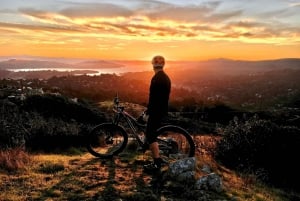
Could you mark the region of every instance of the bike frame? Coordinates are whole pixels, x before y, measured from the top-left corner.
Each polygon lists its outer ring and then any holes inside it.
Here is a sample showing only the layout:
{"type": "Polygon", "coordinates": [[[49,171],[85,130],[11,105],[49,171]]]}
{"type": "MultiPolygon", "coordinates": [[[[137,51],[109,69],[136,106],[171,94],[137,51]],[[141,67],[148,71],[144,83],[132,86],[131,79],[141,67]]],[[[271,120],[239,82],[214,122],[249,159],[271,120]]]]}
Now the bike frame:
{"type": "Polygon", "coordinates": [[[114,110],[115,114],[113,121],[113,125],[114,124],[118,126],[123,126],[119,124],[122,119],[125,119],[127,124],[132,132],[132,133],[134,137],[137,141],[141,147],[144,147],[144,143],[139,136],[137,132],[138,131],[137,127],[142,130],[144,131],[146,126],[141,124],[136,121],[138,120],[124,110],[124,107],[118,105],[118,101],[117,103],[115,102],[114,110]]]}

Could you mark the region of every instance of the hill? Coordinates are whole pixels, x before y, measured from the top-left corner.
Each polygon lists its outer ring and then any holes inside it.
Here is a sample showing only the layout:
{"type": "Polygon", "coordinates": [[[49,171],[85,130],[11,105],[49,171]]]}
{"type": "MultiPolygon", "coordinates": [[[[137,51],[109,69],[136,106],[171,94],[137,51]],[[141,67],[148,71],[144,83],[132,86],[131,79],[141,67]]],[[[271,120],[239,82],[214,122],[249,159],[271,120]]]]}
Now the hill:
{"type": "MultiPolygon", "coordinates": [[[[258,159],[257,155],[253,158],[253,153],[269,158],[273,158],[280,170],[287,173],[282,175],[275,175],[278,179],[288,174],[289,182],[280,182],[289,185],[297,180],[298,175],[296,171],[287,172],[290,168],[287,164],[294,164],[294,158],[288,156],[279,167],[277,155],[286,153],[284,147],[298,154],[299,141],[289,137],[297,136],[292,127],[288,127],[284,130],[285,140],[282,139],[282,133],[277,133],[279,140],[288,146],[281,147],[276,145],[277,150],[275,156],[272,148],[268,153],[264,147],[264,143],[256,143],[263,139],[267,142],[273,142],[272,135],[273,126],[264,120],[247,121],[243,123],[236,120],[223,128],[216,124],[216,129],[223,129],[229,133],[223,136],[210,133],[195,133],[196,129],[192,132],[197,148],[196,156],[198,173],[200,174],[202,168],[208,167],[214,172],[221,176],[224,188],[222,192],[215,192],[208,189],[197,190],[190,187],[188,182],[179,184],[166,183],[158,189],[149,187],[150,176],[142,172],[142,163],[149,159],[149,153],[143,154],[134,151],[134,146],[129,146],[127,150],[114,160],[104,161],[92,157],[83,146],[85,134],[98,122],[107,121],[110,117],[102,114],[107,114],[109,104],[105,102],[93,106],[81,100],[71,99],[57,94],[31,95],[23,101],[17,100],[10,97],[1,99],[1,128],[6,128],[0,131],[2,148],[9,146],[16,148],[0,150],[0,171],[1,185],[0,197],[6,200],[42,200],[46,199],[63,200],[158,200],[162,199],[191,200],[258,200],[271,201],[275,200],[286,201],[299,199],[299,195],[293,190],[275,187],[270,184],[263,183],[260,176],[265,176],[268,172],[252,170],[251,163],[246,166],[246,172],[241,171],[244,163],[254,162],[247,159],[258,159]],[[222,157],[230,156],[228,161],[234,161],[225,166],[215,158],[216,148],[221,139],[227,139],[218,153],[223,153],[222,157]],[[26,152],[18,147],[23,144],[25,139],[26,152]],[[240,136],[249,136],[255,137],[245,139],[240,136]],[[236,150],[235,143],[238,139],[238,150],[236,150]],[[242,156],[244,160],[233,160],[242,156]],[[250,149],[243,150],[244,146],[250,149]],[[248,150],[257,150],[254,153],[248,150]],[[237,138],[231,134],[237,134],[237,138]],[[230,168],[230,164],[235,166],[230,168]]],[[[207,122],[190,119],[179,116],[176,121],[178,125],[191,129],[192,122],[196,122],[195,126],[201,128],[207,122]]],[[[224,107],[218,107],[213,111],[217,114],[224,114],[224,107]]],[[[134,111],[136,104],[126,104],[130,111],[134,111]]],[[[286,122],[276,122],[282,125],[286,122]]],[[[293,165],[293,170],[299,166],[293,165]]],[[[271,170],[277,169],[272,165],[271,170]]],[[[144,107],[138,106],[140,110],[144,107]]],[[[275,126],[278,132],[279,127],[275,126]]]]}
{"type": "Polygon", "coordinates": [[[16,70],[21,69],[25,69],[28,71],[38,69],[43,70],[41,69],[47,70],[64,69],[68,70],[81,69],[92,69],[111,68],[118,68],[123,66],[122,64],[118,64],[113,62],[101,60],[94,60],[82,61],[74,63],[69,63],[66,61],[56,62],[58,61],[38,60],[32,60],[12,59],[8,59],[10,60],[1,61],[0,64],[0,70],[8,70],[12,69],[16,70]]]}
{"type": "Polygon", "coordinates": [[[55,69],[59,68],[72,69],[76,67],[73,65],[59,62],[51,61],[33,60],[27,60],[9,59],[11,60],[1,61],[0,64],[0,69],[4,70],[13,69],[33,69],[31,70],[38,69],[55,69]]]}
{"type": "MultiPolygon", "coordinates": [[[[70,69],[90,69],[113,68],[127,68],[127,72],[151,71],[151,64],[149,61],[137,60],[110,60],[88,59],[78,59],[31,57],[0,57],[0,70],[15,69],[55,69],[59,68],[70,69]]],[[[216,72],[231,75],[257,72],[287,69],[300,69],[300,58],[283,58],[281,59],[273,60],[245,61],[241,60],[219,59],[215,59],[203,61],[167,61],[166,68],[175,71],[184,69],[193,71],[196,70],[204,72],[216,72]]]]}

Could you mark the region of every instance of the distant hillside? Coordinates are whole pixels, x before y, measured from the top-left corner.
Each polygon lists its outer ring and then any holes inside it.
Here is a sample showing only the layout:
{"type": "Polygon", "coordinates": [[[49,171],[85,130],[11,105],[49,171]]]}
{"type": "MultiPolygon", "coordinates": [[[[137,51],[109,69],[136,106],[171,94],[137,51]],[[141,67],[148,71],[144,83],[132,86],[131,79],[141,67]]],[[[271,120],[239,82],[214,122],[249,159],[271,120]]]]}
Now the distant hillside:
{"type": "Polygon", "coordinates": [[[23,60],[12,59],[8,60],[0,62],[0,69],[4,70],[11,69],[42,69],[40,68],[51,69],[62,68],[71,69],[75,68],[75,66],[70,64],[63,63],[51,61],[33,60],[23,60]]]}
{"type": "MultiPolygon", "coordinates": [[[[172,61],[168,62],[168,66],[165,70],[167,71],[171,78],[174,83],[181,85],[187,82],[199,82],[209,80],[223,80],[229,76],[230,80],[232,76],[251,76],[273,71],[292,70],[300,70],[300,59],[294,58],[288,59],[271,60],[257,61],[245,61],[237,60],[219,59],[203,61],[192,61],[188,62],[178,61],[172,61]]],[[[153,74],[150,67],[148,72],[137,72],[125,73],[124,76],[131,78],[143,80],[149,80],[153,74]]]]}
{"type": "Polygon", "coordinates": [[[110,62],[112,61],[98,60],[88,60],[90,61],[85,61],[75,64],[76,66],[77,67],[89,69],[93,69],[106,68],[115,68],[124,67],[124,65],[120,63],[110,62]]]}
{"type": "MultiPolygon", "coordinates": [[[[296,58],[288,58],[284,59],[272,60],[252,61],[232,60],[224,59],[220,59],[204,61],[198,63],[198,67],[202,67],[208,70],[212,70],[220,72],[227,74],[235,74],[256,72],[267,71],[279,70],[286,69],[300,69],[300,59],[296,58]]],[[[195,67],[194,70],[196,70],[195,67]]]]}
{"type": "Polygon", "coordinates": [[[47,69],[47,70],[51,69],[55,70],[56,69],[90,69],[111,68],[115,68],[124,67],[124,65],[122,64],[109,61],[101,60],[92,60],[82,61],[74,63],[69,63],[61,61],[60,62],[44,60],[26,60],[12,59],[8,59],[10,60],[1,61],[0,64],[0,70],[17,69],[47,69]]]}
{"type": "MultiPolygon", "coordinates": [[[[300,58],[282,58],[284,59],[272,60],[250,61],[223,59],[217,59],[202,61],[166,61],[166,69],[173,71],[193,71],[193,73],[197,73],[216,74],[214,73],[233,75],[247,73],[251,73],[259,71],[267,71],[287,69],[300,69],[300,58]]],[[[43,68],[48,69],[55,69],[59,68],[72,69],[90,69],[113,68],[127,68],[127,72],[153,71],[152,70],[150,61],[134,60],[107,60],[85,59],[72,59],[56,58],[40,58],[42,59],[34,58],[16,58],[0,57],[0,70],[13,69],[22,69],[26,68],[37,69],[43,68]]]]}

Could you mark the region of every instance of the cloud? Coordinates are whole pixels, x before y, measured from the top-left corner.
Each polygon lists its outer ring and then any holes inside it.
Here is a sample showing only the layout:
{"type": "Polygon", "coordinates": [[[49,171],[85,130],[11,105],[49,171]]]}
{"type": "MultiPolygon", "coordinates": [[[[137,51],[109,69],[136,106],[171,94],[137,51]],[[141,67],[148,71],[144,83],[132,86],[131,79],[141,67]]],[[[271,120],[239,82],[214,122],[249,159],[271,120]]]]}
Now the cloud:
{"type": "MultiPolygon", "coordinates": [[[[268,11],[259,11],[258,15],[254,17],[244,10],[246,9],[238,6],[229,10],[222,7],[225,2],[217,1],[204,2],[196,4],[181,4],[167,3],[159,1],[150,0],[148,1],[131,1],[135,6],[124,5],[117,5],[114,1],[110,3],[76,3],[64,2],[64,6],[54,6],[57,10],[52,10],[40,7],[40,9],[25,7],[18,9],[19,13],[27,18],[26,23],[8,23],[0,22],[0,28],[21,33],[21,30],[43,31],[53,35],[57,33],[70,35],[72,34],[76,37],[95,37],[118,38],[128,40],[136,40],[156,41],[197,40],[207,41],[214,40],[240,40],[244,42],[249,42],[257,38],[265,39],[271,38],[273,42],[278,37],[299,37],[299,28],[291,26],[284,21],[281,22],[272,20],[272,16],[286,16],[295,15],[295,9],[288,9],[284,8],[268,11]],[[258,21],[265,18],[266,20],[258,21]]],[[[292,39],[295,41],[300,39],[292,39]]]]}
{"type": "Polygon", "coordinates": [[[257,15],[260,17],[265,19],[276,18],[280,19],[296,15],[298,15],[299,10],[295,7],[291,8],[288,8],[278,9],[270,11],[263,12],[257,15]]]}
{"type": "Polygon", "coordinates": [[[182,22],[196,22],[203,21],[203,19],[207,16],[211,15],[216,9],[220,3],[219,1],[215,1],[199,4],[193,5],[189,4],[183,5],[178,5],[170,3],[164,3],[156,1],[149,1],[149,2],[141,4],[139,8],[138,13],[146,16],[150,19],[155,20],[172,20],[182,22]]]}
{"type": "Polygon", "coordinates": [[[0,33],[3,34],[17,34],[18,32],[14,30],[12,30],[6,29],[6,28],[1,26],[1,22],[0,25],[0,33]]]}
{"type": "Polygon", "coordinates": [[[91,17],[118,17],[116,16],[128,17],[132,15],[132,11],[122,6],[114,5],[115,4],[101,3],[103,4],[97,3],[91,4],[87,3],[87,4],[79,4],[64,9],[60,11],[59,10],[59,14],[72,18],[91,17]]]}
{"type": "Polygon", "coordinates": [[[300,6],[300,2],[297,0],[288,0],[289,4],[289,6],[294,7],[299,7],[300,6]]]}
{"type": "Polygon", "coordinates": [[[242,10],[234,10],[236,11],[225,12],[215,13],[207,17],[206,16],[206,20],[208,23],[212,23],[215,22],[213,23],[220,22],[218,23],[226,22],[228,19],[237,17],[241,16],[242,12],[242,10]]]}
{"type": "Polygon", "coordinates": [[[21,13],[21,14],[37,18],[48,18],[47,16],[48,12],[49,14],[50,12],[42,10],[40,10],[33,8],[21,8],[17,10],[21,13]]]}
{"type": "Polygon", "coordinates": [[[7,14],[16,13],[14,10],[10,9],[0,9],[0,13],[3,14],[7,14]]]}
{"type": "Polygon", "coordinates": [[[48,31],[55,32],[59,32],[63,31],[64,32],[77,32],[80,30],[72,29],[68,28],[70,27],[66,27],[50,26],[32,25],[21,24],[11,23],[6,23],[0,22],[0,28],[10,28],[16,30],[23,30],[21,29],[33,30],[48,31]]]}

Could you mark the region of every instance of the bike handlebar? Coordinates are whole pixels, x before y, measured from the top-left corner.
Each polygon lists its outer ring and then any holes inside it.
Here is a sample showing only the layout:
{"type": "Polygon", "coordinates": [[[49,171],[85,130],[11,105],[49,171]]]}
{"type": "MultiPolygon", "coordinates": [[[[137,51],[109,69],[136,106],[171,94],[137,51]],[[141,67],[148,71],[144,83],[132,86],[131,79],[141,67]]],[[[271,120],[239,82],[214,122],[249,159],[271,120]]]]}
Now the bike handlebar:
{"type": "Polygon", "coordinates": [[[139,118],[135,118],[125,111],[125,107],[124,106],[120,106],[120,102],[118,97],[117,95],[114,99],[114,108],[113,110],[118,113],[121,113],[128,117],[129,117],[137,123],[143,125],[141,124],[145,124],[148,120],[148,115],[146,115],[145,111],[141,114],[139,118]]]}
{"type": "Polygon", "coordinates": [[[119,105],[119,99],[117,95],[114,99],[114,103],[115,105],[119,105]]]}
{"type": "Polygon", "coordinates": [[[125,108],[126,107],[118,105],[120,104],[120,102],[118,96],[117,95],[114,99],[114,107],[116,112],[123,112],[125,108]]]}

